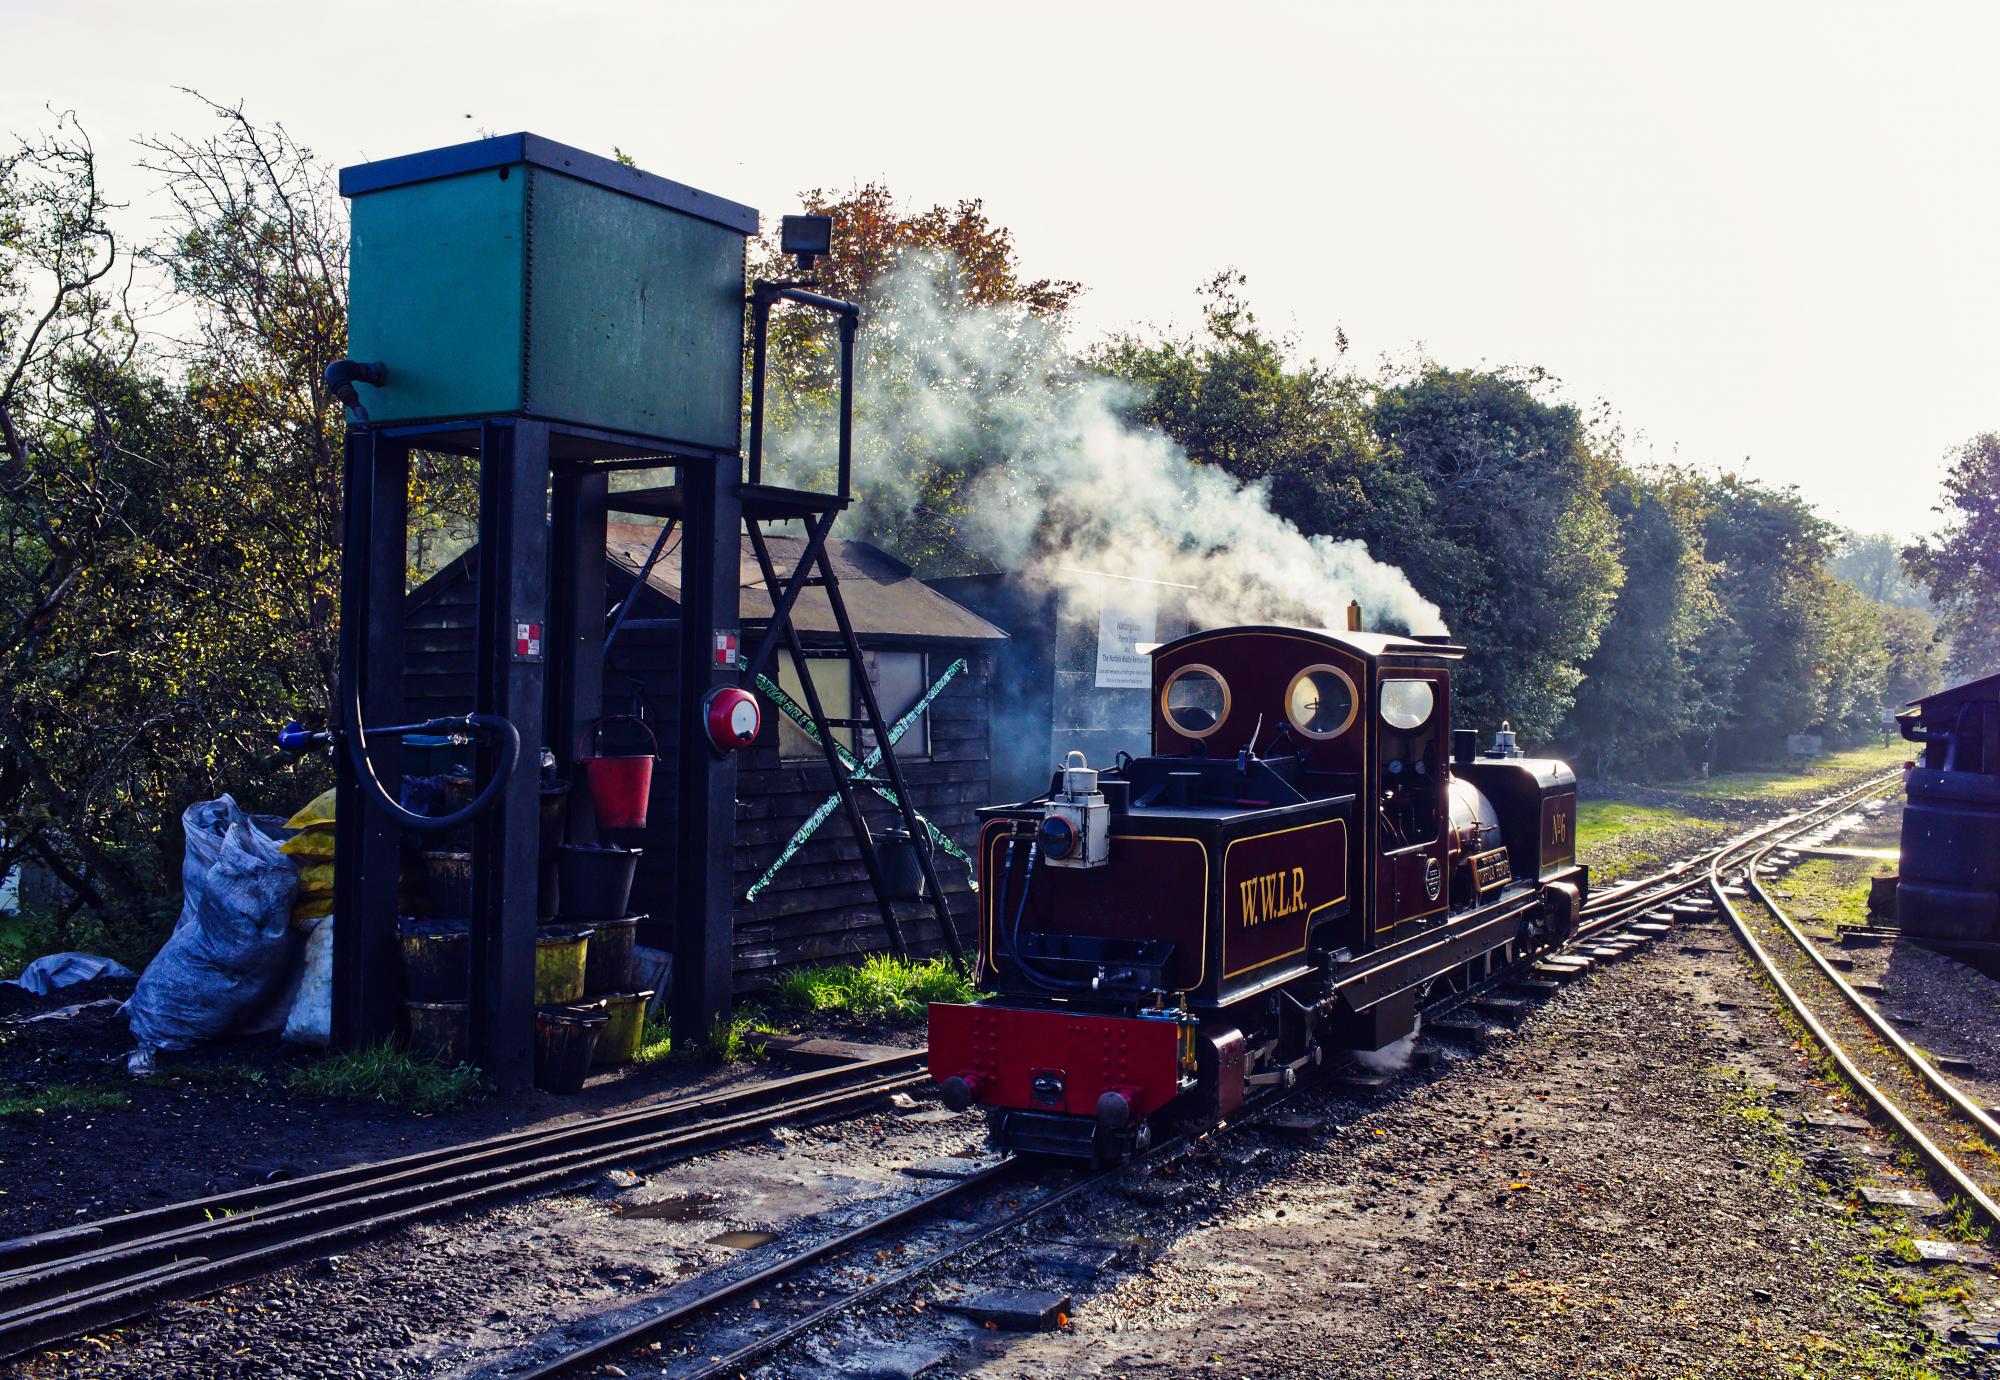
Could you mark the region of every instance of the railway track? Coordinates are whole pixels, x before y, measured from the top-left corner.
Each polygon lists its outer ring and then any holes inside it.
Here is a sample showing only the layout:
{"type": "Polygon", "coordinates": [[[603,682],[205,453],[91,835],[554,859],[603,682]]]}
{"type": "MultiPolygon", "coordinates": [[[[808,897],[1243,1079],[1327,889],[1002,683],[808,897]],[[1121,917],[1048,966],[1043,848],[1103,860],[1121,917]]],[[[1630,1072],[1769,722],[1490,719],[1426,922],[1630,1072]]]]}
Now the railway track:
{"type": "MultiPolygon", "coordinates": [[[[595,1337],[572,1339],[573,1324],[473,1373],[481,1380],[555,1380],[623,1360],[641,1348],[732,1307],[741,1309],[748,1298],[819,1264],[856,1252],[946,1208],[1021,1180],[1024,1166],[1011,1159],[741,1278],[690,1291],[643,1317],[595,1337]]],[[[835,1294],[773,1326],[779,1308],[759,1314],[768,1327],[760,1335],[687,1370],[676,1370],[676,1380],[713,1380],[738,1374],[784,1346],[878,1298],[909,1287],[970,1252],[1024,1226],[1118,1174],[1184,1152],[1192,1137],[1170,1139],[1132,1162],[1093,1172],[1074,1171],[1069,1181],[995,1221],[978,1224],[923,1256],[859,1289],[835,1294]]],[[[1609,893],[1590,906],[1568,948],[1595,944],[1705,886],[1712,869],[1740,850],[1775,847],[1824,823],[1895,779],[1892,773],[1843,792],[1609,893]]],[[[1544,954],[1513,965],[1473,988],[1445,995],[1425,1006],[1426,1021],[1473,1003],[1483,994],[1506,986],[1544,954]]],[[[1274,1089],[1229,1125],[1238,1126],[1270,1114],[1294,1093],[1274,1089]]],[[[1215,1126],[1199,1134],[1219,1134],[1230,1126],[1215,1126]]],[[[658,1365],[658,1355],[641,1363],[658,1365]]]]}
{"type": "MultiPolygon", "coordinates": [[[[659,1163],[746,1140],[775,1128],[851,1116],[889,1094],[927,1083],[922,1049],[683,1099],[547,1130],[510,1133],[465,1145],[263,1185],[0,1242],[0,1360],[146,1315],[165,1302],[204,1295],[418,1222],[549,1189],[605,1168],[659,1163]]],[[[699,1290],[631,1325],[548,1356],[531,1349],[489,1374],[524,1380],[573,1372],[723,1308],[823,1261],[840,1256],[1021,1177],[1023,1167],[1010,1159],[735,1281],[699,1290]]],[[[1594,943],[1709,884],[1744,857],[1755,860],[1883,787],[1884,776],[1593,899],[1569,947],[1594,943]]],[[[840,1294],[715,1361],[696,1375],[726,1374],[881,1294],[902,1287],[1133,1166],[1081,1173],[991,1223],[979,1226],[860,1290],[840,1294]]],[[[1476,987],[1440,998],[1426,1015],[1447,1013],[1520,976],[1519,963],[1476,987]]],[[[1185,1150],[1187,1136],[1157,1145],[1137,1162],[1156,1162],[1185,1150]]],[[[1237,1121],[1267,1114],[1289,1094],[1272,1089],[1237,1121]]]]}
{"type": "Polygon", "coordinates": [[[1903,1036],[1888,1017],[1856,989],[1763,883],[1761,866],[1783,841],[1762,839],[1721,850],[1709,865],[1703,883],[1785,1005],[1830,1057],[1856,1092],[1908,1141],[1937,1181],[1974,1209],[1989,1227],[2000,1227],[2000,1123],[1903,1036]]]}
{"type": "Polygon", "coordinates": [[[928,1082],[921,1049],[664,1103],[551,1129],[510,1133],[463,1145],[225,1193],[0,1243],[0,1360],[147,1314],[165,1302],[206,1294],[423,1220],[542,1190],[603,1169],[661,1162],[743,1141],[776,1128],[850,1116],[892,1093],[928,1082]]]}

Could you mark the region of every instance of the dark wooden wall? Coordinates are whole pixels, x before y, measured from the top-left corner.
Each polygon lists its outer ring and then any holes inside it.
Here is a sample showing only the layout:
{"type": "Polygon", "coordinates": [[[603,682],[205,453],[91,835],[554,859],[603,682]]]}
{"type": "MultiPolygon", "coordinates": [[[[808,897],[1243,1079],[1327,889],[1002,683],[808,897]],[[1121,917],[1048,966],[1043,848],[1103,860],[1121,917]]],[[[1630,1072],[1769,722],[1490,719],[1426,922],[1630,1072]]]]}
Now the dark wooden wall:
{"type": "MultiPolygon", "coordinates": [[[[780,762],[776,708],[767,704],[763,735],[739,756],[736,865],[735,975],[738,992],[755,991],[785,967],[887,952],[887,938],[844,814],[837,809],[753,904],[740,899],[833,788],[824,763],[780,762]]],[[[869,649],[925,651],[933,680],[958,656],[969,662],[930,708],[930,753],[899,759],[920,810],[971,855],[978,825],[973,810],[992,801],[989,729],[994,656],[986,646],[903,642],[862,634],[869,649]]],[[[675,632],[640,628],[622,632],[604,672],[604,712],[629,713],[636,689],[664,759],[655,768],[647,830],[614,841],[643,848],[632,907],[648,915],[641,941],[669,948],[672,929],[675,726],[675,632]]],[[[470,708],[475,587],[469,562],[448,568],[416,594],[406,617],[405,688],[409,718],[466,712],[470,708]]],[[[965,866],[940,849],[933,859],[961,938],[971,946],[975,903],[965,866]]],[[[906,942],[915,955],[944,951],[930,904],[903,901],[896,909],[906,942]]],[[[642,751],[645,738],[629,725],[613,724],[605,730],[606,751],[642,751]]],[[[634,609],[634,619],[671,618],[674,604],[649,590],[634,609]]],[[[879,831],[899,822],[888,803],[864,792],[870,827],[879,831]]],[[[587,802],[573,807],[573,825],[588,830],[587,802]]],[[[760,627],[745,627],[745,646],[754,645],[760,627]]],[[[614,591],[621,593],[630,577],[613,576],[614,591]]]]}

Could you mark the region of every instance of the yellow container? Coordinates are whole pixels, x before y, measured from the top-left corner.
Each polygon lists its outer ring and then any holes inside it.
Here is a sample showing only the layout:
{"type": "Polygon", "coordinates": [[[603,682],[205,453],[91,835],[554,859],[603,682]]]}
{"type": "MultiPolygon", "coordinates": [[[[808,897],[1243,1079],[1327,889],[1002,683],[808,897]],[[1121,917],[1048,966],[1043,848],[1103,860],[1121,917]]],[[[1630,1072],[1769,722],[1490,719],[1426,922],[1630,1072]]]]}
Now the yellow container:
{"type": "Polygon", "coordinates": [[[537,1005],[561,1005],[579,1001],[583,997],[587,947],[592,930],[585,928],[544,929],[538,932],[536,940],[534,1000],[537,1005]]]}
{"type": "Polygon", "coordinates": [[[655,993],[649,990],[601,997],[610,1018],[599,1036],[593,1062],[600,1065],[632,1062],[636,1057],[642,1038],[645,1010],[655,993]]]}

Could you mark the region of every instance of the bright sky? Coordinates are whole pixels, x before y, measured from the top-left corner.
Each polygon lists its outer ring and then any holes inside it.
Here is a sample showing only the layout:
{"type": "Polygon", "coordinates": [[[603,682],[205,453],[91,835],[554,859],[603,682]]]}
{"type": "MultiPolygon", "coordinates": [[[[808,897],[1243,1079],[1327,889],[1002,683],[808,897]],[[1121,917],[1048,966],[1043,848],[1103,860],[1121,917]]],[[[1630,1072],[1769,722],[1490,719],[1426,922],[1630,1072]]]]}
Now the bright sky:
{"type": "Polygon", "coordinates": [[[205,116],[176,86],[247,104],[337,164],[524,128],[598,152],[620,145],[651,170],[782,215],[802,188],[880,179],[911,202],[980,197],[1015,230],[1029,271],[1084,281],[1083,333],[1194,319],[1195,285],[1225,265],[1245,271],[1260,315],[1324,357],[1343,326],[1362,369],[1421,350],[1449,365],[1537,363],[1559,376],[1573,401],[1609,400],[1641,457],[1748,466],[1754,476],[1801,485],[1838,522],[1902,534],[1928,528],[1945,449],[2000,422],[1999,95],[1993,77],[2000,13],[1993,5],[1352,3],[787,4],[611,4],[347,0],[345,4],[0,0],[0,121],[15,134],[46,124],[45,105],[77,110],[107,156],[119,194],[145,210],[145,178],[129,166],[132,135],[202,129],[205,116]]]}

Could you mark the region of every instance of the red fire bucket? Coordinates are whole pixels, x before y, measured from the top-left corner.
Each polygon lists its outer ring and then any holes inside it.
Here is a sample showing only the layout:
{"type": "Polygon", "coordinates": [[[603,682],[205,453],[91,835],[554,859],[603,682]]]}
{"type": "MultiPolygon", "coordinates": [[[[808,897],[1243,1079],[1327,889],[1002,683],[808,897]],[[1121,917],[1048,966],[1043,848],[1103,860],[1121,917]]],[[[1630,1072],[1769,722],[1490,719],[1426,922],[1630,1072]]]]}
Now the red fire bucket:
{"type": "Polygon", "coordinates": [[[578,744],[578,763],[589,789],[599,827],[612,829],[638,829],[646,826],[651,779],[658,752],[657,738],[642,720],[628,714],[600,718],[591,724],[578,744]],[[583,755],[583,740],[590,740],[594,748],[605,724],[621,721],[636,724],[654,746],[652,754],[640,756],[583,755]]]}

